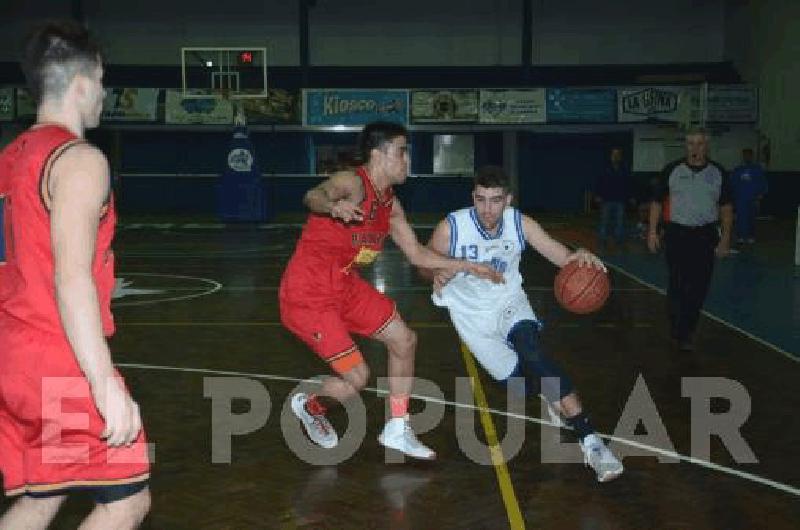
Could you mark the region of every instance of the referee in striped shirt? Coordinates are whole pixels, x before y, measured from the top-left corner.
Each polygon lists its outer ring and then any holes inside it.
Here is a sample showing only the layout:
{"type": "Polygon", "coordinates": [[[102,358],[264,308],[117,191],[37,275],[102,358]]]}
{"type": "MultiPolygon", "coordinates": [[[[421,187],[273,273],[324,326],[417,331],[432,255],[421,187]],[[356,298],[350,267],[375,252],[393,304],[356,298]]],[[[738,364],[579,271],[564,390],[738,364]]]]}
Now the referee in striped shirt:
{"type": "Polygon", "coordinates": [[[667,295],[672,337],[682,352],[694,350],[692,338],[708,290],[716,256],[723,257],[729,252],[733,216],[732,193],[729,177],[720,165],[708,159],[708,138],[704,130],[693,130],[686,135],[687,156],[667,165],[662,174],[651,204],[648,245],[651,252],[657,252],[660,245],[657,227],[664,209],[666,226],[664,244],[669,276],[667,295]],[[665,203],[669,205],[667,209],[661,208],[665,203]]]}

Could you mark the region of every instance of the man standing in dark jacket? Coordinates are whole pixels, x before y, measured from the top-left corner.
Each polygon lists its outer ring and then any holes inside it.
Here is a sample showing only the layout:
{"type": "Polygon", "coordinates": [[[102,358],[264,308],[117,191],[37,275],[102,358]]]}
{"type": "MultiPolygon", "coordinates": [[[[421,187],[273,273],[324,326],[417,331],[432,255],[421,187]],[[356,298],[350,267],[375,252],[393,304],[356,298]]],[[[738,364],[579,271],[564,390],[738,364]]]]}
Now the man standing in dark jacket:
{"type": "Polygon", "coordinates": [[[630,180],[630,172],[623,162],[623,154],[620,148],[612,148],[610,156],[610,162],[598,176],[594,189],[595,201],[601,205],[601,218],[598,233],[600,246],[605,247],[610,227],[613,231],[613,235],[618,245],[624,244],[625,233],[624,222],[626,202],[629,198],[630,180]]]}

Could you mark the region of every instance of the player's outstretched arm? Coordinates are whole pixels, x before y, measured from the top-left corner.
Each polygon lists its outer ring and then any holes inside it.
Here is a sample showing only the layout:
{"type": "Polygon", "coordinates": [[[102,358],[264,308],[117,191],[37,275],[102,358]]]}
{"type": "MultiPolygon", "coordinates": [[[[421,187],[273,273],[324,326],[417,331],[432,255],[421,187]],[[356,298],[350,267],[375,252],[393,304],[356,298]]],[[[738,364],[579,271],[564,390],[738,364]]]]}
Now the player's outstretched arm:
{"type": "Polygon", "coordinates": [[[53,166],[48,187],[51,203],[51,236],[55,267],[55,279],[56,297],[61,320],[77,361],[89,383],[96,406],[106,422],[104,436],[110,446],[132,443],[142,426],[138,408],[115,375],[109,349],[103,334],[100,310],[92,269],[98,225],[103,207],[109,193],[109,169],[104,155],[94,147],[82,144],[69,148],[53,166]]]}
{"type": "Polygon", "coordinates": [[[605,271],[606,269],[601,260],[589,252],[584,249],[578,249],[572,253],[566,246],[553,238],[542,228],[540,224],[527,215],[522,215],[523,232],[528,243],[538,252],[559,268],[571,261],[576,260],[582,265],[594,266],[605,271]]]}
{"type": "Polygon", "coordinates": [[[458,272],[467,272],[476,276],[500,283],[504,281],[502,275],[487,265],[456,259],[450,258],[420,244],[406,218],[402,207],[397,199],[395,199],[390,217],[390,235],[412,265],[419,268],[430,269],[446,269],[454,274],[458,272]]]}
{"type": "Polygon", "coordinates": [[[567,261],[571,253],[568,248],[558,241],[554,239],[542,228],[540,224],[527,215],[522,214],[522,221],[523,232],[526,240],[534,249],[558,267],[562,267],[567,261]]]}
{"type": "Polygon", "coordinates": [[[312,212],[329,215],[347,222],[363,220],[363,212],[359,206],[363,192],[360,188],[360,180],[356,173],[344,171],[336,173],[314,188],[308,191],[304,197],[303,202],[312,212]]]}
{"type": "MultiPolygon", "coordinates": [[[[438,223],[433,232],[430,239],[427,244],[427,248],[443,256],[447,256],[449,253],[448,245],[449,246],[450,231],[449,224],[445,219],[438,223]]],[[[439,269],[418,267],[418,271],[421,276],[428,280],[432,280],[439,269]]]]}
{"type": "MultiPolygon", "coordinates": [[[[441,220],[434,230],[427,244],[427,248],[441,255],[445,256],[449,255],[450,230],[450,224],[445,220],[441,220]]],[[[456,275],[456,271],[449,269],[418,268],[419,274],[424,278],[433,282],[434,291],[438,292],[456,275]]]]}

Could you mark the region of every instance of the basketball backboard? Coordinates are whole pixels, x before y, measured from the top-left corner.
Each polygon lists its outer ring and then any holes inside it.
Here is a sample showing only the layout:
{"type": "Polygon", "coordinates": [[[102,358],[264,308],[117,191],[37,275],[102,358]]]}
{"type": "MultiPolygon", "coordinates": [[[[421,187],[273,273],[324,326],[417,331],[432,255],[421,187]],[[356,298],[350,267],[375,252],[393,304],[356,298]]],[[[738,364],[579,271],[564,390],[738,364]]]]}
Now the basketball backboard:
{"type": "Polygon", "coordinates": [[[268,97],[267,86],[267,60],[265,47],[181,47],[182,80],[183,98],[228,97],[232,99],[263,98],[268,97]]]}

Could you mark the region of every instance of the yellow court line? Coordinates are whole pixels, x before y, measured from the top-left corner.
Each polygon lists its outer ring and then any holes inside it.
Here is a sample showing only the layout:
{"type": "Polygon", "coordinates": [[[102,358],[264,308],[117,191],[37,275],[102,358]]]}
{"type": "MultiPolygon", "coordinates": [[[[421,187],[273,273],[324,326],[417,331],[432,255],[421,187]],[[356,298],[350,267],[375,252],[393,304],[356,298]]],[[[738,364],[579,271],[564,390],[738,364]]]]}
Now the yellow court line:
{"type": "Polygon", "coordinates": [[[473,393],[480,415],[481,422],[485,432],[492,460],[510,524],[511,530],[524,530],[525,526],[521,512],[500,445],[498,441],[496,432],[486,399],[472,355],[466,345],[462,343],[461,350],[468,373],[473,382],[473,393]]]}

